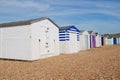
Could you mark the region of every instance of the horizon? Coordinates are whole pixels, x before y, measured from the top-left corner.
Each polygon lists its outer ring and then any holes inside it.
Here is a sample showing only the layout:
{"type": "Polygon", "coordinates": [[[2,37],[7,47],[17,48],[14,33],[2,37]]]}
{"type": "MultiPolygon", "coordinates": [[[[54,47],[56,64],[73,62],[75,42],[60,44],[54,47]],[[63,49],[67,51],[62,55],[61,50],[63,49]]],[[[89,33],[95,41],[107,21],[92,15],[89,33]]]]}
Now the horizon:
{"type": "Polygon", "coordinates": [[[48,17],[51,19],[59,26],[73,25],[79,29],[82,30],[88,30],[88,31],[92,30],[101,34],[111,34],[120,33],[120,1],[118,0],[99,0],[101,1],[93,0],[55,0],[43,0],[45,1],[39,0],[20,0],[22,1],[16,0],[10,0],[12,1],[6,0],[1,0],[0,3],[0,23],[14,22],[17,21],[26,20],[31,19],[44,17],[48,17]]]}

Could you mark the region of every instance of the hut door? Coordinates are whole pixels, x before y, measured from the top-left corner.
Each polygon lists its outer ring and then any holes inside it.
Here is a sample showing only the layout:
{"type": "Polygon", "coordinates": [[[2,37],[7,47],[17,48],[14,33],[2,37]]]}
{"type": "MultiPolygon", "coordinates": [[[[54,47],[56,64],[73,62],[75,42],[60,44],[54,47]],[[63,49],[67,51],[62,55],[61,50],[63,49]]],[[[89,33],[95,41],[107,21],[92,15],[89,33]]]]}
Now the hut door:
{"type": "Polygon", "coordinates": [[[103,47],[104,44],[104,37],[101,37],[101,43],[103,47]]]}
{"type": "Polygon", "coordinates": [[[95,37],[96,36],[92,35],[92,48],[95,48],[96,46],[96,42],[95,37]]]}
{"type": "Polygon", "coordinates": [[[117,38],[113,38],[114,45],[115,44],[117,44],[117,38]]]}

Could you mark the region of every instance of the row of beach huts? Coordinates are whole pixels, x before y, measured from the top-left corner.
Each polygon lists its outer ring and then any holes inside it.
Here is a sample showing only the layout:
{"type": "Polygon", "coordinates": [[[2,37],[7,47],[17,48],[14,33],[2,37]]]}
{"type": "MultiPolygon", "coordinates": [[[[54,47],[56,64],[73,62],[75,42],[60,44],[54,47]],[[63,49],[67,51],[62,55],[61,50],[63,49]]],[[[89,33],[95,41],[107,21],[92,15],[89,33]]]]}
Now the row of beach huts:
{"type": "Polygon", "coordinates": [[[69,54],[76,53],[82,50],[86,50],[92,48],[94,48],[106,45],[120,44],[120,37],[112,37],[100,35],[99,33],[93,31],[81,30],[78,29],[74,26],[68,26],[60,27],[49,18],[43,17],[44,18],[33,19],[24,21],[12,22],[8,23],[4,23],[0,24],[0,58],[3,59],[9,59],[26,60],[31,61],[45,58],[62,54],[69,54]]]}

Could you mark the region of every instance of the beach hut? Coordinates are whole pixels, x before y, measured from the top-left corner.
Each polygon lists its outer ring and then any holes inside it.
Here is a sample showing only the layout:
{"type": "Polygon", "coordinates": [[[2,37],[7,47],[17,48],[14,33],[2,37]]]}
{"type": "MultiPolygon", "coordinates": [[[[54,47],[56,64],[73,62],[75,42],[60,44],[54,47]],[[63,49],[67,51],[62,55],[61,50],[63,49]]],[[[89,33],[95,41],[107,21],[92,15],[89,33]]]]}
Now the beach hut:
{"type": "Polygon", "coordinates": [[[104,37],[104,45],[107,45],[107,39],[108,39],[105,35],[104,37]]]}
{"type": "Polygon", "coordinates": [[[90,35],[90,48],[95,48],[96,46],[96,36],[95,32],[91,31],[88,31],[88,32],[90,35]]]}
{"type": "Polygon", "coordinates": [[[60,53],[63,54],[75,53],[79,51],[80,50],[79,47],[80,39],[79,41],[80,37],[79,39],[79,33],[80,31],[74,26],[63,26],[65,27],[60,27],[59,33],[60,47],[60,53]]]}
{"type": "Polygon", "coordinates": [[[115,36],[113,39],[113,44],[115,44],[116,46],[117,42],[117,38],[115,36]]]}
{"type": "Polygon", "coordinates": [[[117,39],[117,44],[120,44],[120,38],[118,36],[117,39]]]}
{"type": "Polygon", "coordinates": [[[96,34],[96,47],[100,47],[101,45],[101,35],[97,33],[96,34]]]}
{"type": "Polygon", "coordinates": [[[108,37],[107,40],[107,45],[113,45],[114,43],[113,42],[113,38],[108,37]]]}
{"type": "Polygon", "coordinates": [[[118,39],[118,44],[120,44],[120,36],[118,39]]]}
{"type": "Polygon", "coordinates": [[[101,35],[101,45],[104,46],[105,44],[104,39],[104,35],[101,35]]]}
{"type": "Polygon", "coordinates": [[[117,44],[119,44],[119,38],[117,36],[116,40],[117,38],[117,44]]]}
{"type": "Polygon", "coordinates": [[[101,44],[102,46],[107,45],[107,36],[102,35],[101,38],[101,44]]]}
{"type": "Polygon", "coordinates": [[[90,33],[89,35],[88,31],[84,30],[80,30],[80,50],[85,50],[90,49],[90,33]]]}
{"type": "Polygon", "coordinates": [[[23,60],[31,60],[29,61],[40,59],[46,58],[51,56],[55,56],[60,54],[59,51],[59,28],[51,19],[44,17],[42,18],[34,19],[22,21],[7,23],[0,24],[0,54],[0,58],[14,59],[23,60]]]}

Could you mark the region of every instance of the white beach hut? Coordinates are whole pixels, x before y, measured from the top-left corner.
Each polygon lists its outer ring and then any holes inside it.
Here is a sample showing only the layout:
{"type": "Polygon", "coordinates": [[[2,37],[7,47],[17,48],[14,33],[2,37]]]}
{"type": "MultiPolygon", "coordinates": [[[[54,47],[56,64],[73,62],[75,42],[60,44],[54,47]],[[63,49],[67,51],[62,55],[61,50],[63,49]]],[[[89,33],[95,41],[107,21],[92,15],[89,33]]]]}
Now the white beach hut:
{"type": "Polygon", "coordinates": [[[118,39],[118,44],[120,44],[120,36],[118,39]]]}
{"type": "Polygon", "coordinates": [[[118,36],[117,40],[117,44],[120,44],[120,38],[118,36]]]}
{"type": "Polygon", "coordinates": [[[59,28],[51,19],[47,18],[37,18],[39,19],[35,19],[29,20],[16,22],[6,23],[0,24],[0,58],[12,59],[25,60],[31,60],[29,61],[45,58],[52,56],[59,55],[59,28]]]}
{"type": "Polygon", "coordinates": [[[101,35],[97,33],[96,34],[96,47],[100,47],[102,43],[101,44],[102,39],[101,41],[101,35]]]}
{"type": "Polygon", "coordinates": [[[113,38],[108,37],[107,40],[107,45],[113,45],[113,38]]]}
{"type": "Polygon", "coordinates": [[[80,30],[80,50],[85,50],[90,49],[90,33],[89,35],[88,31],[84,30],[80,30]]]}
{"type": "Polygon", "coordinates": [[[80,50],[79,47],[80,49],[79,45],[79,41],[80,43],[79,38],[79,30],[74,26],[67,26],[63,27],[60,27],[59,35],[60,45],[60,53],[62,54],[66,54],[75,53],[79,51],[80,50]]]}

